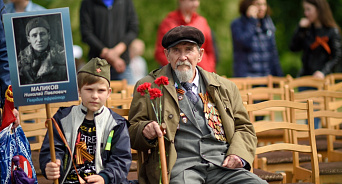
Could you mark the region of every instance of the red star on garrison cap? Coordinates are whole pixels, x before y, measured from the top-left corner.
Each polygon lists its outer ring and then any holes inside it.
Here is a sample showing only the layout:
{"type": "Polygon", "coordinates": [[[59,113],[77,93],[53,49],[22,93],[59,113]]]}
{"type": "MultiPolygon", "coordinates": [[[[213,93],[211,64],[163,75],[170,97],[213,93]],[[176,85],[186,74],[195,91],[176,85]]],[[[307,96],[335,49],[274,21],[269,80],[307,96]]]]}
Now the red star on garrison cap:
{"type": "Polygon", "coordinates": [[[102,71],[100,70],[102,69],[98,68],[96,69],[97,73],[100,73],[102,71]]]}

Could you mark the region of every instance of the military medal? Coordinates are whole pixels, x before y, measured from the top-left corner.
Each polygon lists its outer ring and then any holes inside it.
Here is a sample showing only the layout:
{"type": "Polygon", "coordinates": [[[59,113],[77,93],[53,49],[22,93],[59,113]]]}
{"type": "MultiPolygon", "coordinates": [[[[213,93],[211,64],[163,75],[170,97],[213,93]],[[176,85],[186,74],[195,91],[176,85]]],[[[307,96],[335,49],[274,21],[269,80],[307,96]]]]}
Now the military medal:
{"type": "Polygon", "coordinates": [[[184,113],[180,113],[181,118],[183,123],[187,123],[187,119],[188,120],[184,113]]]}
{"type": "Polygon", "coordinates": [[[216,139],[222,141],[226,141],[224,129],[223,128],[221,119],[218,111],[212,102],[210,101],[208,93],[205,94],[199,93],[199,95],[202,101],[204,106],[203,110],[205,114],[205,118],[208,120],[208,124],[209,126],[212,130],[216,139]]]}
{"type": "Polygon", "coordinates": [[[182,89],[177,87],[177,93],[184,95],[185,93],[186,92],[182,89]]]}
{"type": "Polygon", "coordinates": [[[176,90],[178,94],[181,94],[178,96],[178,100],[180,101],[184,99],[184,97],[185,91],[183,89],[176,87],[176,90]]]}

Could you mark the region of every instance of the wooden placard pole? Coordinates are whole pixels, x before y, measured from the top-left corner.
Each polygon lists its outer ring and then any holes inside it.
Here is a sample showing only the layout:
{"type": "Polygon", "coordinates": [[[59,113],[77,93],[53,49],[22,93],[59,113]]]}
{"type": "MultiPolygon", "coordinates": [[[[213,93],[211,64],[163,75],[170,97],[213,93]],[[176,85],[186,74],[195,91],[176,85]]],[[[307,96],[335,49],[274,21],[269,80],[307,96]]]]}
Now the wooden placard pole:
{"type": "MultiPolygon", "coordinates": [[[[168,183],[167,166],[165,150],[164,137],[163,135],[162,137],[158,137],[159,152],[160,156],[161,167],[162,177],[162,183],[164,184],[168,184],[169,182],[168,183]]],[[[162,127],[163,125],[161,127],[162,133],[163,131],[166,127],[162,127]]]]}
{"type": "MultiPolygon", "coordinates": [[[[50,148],[51,162],[56,162],[55,148],[54,143],[53,128],[51,118],[50,104],[45,104],[46,114],[47,118],[48,130],[49,140],[50,148]]],[[[54,182],[54,184],[59,184],[58,179],[55,179],[54,182]]]]}

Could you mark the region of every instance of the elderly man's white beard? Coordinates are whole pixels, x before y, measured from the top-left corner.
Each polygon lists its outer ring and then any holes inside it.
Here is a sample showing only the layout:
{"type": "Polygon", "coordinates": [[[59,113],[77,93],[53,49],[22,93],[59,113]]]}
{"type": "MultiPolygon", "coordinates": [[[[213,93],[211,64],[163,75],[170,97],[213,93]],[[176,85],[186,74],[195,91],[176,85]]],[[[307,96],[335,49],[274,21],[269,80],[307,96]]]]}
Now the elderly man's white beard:
{"type": "Polygon", "coordinates": [[[193,72],[191,63],[189,61],[185,61],[183,62],[179,62],[177,63],[175,68],[174,70],[176,75],[180,82],[187,82],[191,80],[193,76],[193,72]],[[185,65],[190,67],[190,69],[185,71],[180,71],[177,69],[179,65],[185,65]]]}

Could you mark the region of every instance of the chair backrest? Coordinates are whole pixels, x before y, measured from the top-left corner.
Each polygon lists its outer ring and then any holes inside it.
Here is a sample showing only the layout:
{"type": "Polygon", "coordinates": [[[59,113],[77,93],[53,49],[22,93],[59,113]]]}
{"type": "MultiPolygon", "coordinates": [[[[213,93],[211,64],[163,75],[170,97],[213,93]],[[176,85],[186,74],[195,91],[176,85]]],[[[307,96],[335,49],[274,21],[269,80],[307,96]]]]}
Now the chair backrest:
{"type": "Polygon", "coordinates": [[[342,92],[342,82],[334,83],[332,83],[326,82],[324,88],[325,90],[332,91],[338,91],[342,92]]]}
{"type": "Polygon", "coordinates": [[[270,74],[269,76],[261,77],[246,77],[228,78],[229,80],[233,82],[238,86],[239,90],[244,90],[249,89],[256,86],[265,86],[269,87],[273,86],[272,76],[270,74]]]}
{"type": "MultiPolygon", "coordinates": [[[[316,111],[320,110],[321,112],[328,111],[337,111],[341,106],[342,108],[342,99],[341,101],[342,96],[342,92],[337,92],[325,90],[308,91],[298,92],[295,93],[293,89],[291,90],[290,91],[290,97],[291,101],[304,101],[308,99],[312,99],[315,102],[314,107],[315,111],[316,111]]],[[[319,117],[322,121],[322,127],[327,127],[327,123],[328,119],[326,117],[322,116],[316,116],[319,117]]],[[[304,117],[305,114],[297,112],[297,119],[304,119],[307,117],[304,117]]]]}
{"type": "MultiPolygon", "coordinates": [[[[327,153],[329,162],[332,161],[342,161],[342,152],[334,150],[334,144],[332,143],[336,140],[336,136],[341,136],[342,132],[339,128],[342,124],[342,113],[338,110],[342,108],[342,92],[336,92],[323,90],[310,92],[304,92],[301,94],[297,94],[291,89],[291,99],[292,101],[297,98],[303,98],[318,97],[324,97],[324,108],[313,112],[313,117],[318,117],[325,120],[326,124],[327,125],[315,130],[315,135],[318,136],[323,136],[321,135],[327,136],[327,153]]],[[[304,119],[308,117],[302,114],[296,115],[296,119],[304,119]]]]}
{"type": "Polygon", "coordinates": [[[342,80],[342,73],[330,73],[332,74],[328,74],[325,78],[329,80],[331,84],[334,84],[338,82],[338,81],[341,82],[342,80]]]}
{"type": "Polygon", "coordinates": [[[322,90],[326,81],[327,80],[323,79],[316,78],[312,76],[304,76],[297,78],[293,78],[289,75],[287,76],[288,80],[286,84],[289,86],[289,89],[297,89],[300,87],[308,87],[315,88],[318,90],[322,90]]]}
{"type": "Polygon", "coordinates": [[[106,102],[106,106],[109,108],[129,109],[131,104],[131,102],[133,98],[132,96],[128,97],[126,90],[122,90],[122,91],[118,93],[114,93],[110,94],[110,95],[106,102]]]}
{"type": "Polygon", "coordinates": [[[127,79],[123,79],[121,80],[111,80],[110,82],[110,86],[112,89],[112,93],[116,93],[121,91],[123,90],[127,90],[127,79]]]}
{"type": "Polygon", "coordinates": [[[20,123],[24,132],[30,143],[31,150],[38,150],[40,149],[45,135],[47,130],[46,126],[45,128],[46,114],[45,106],[46,105],[43,104],[39,105],[20,106],[18,112],[19,110],[19,115],[20,123]]]}
{"type": "Polygon", "coordinates": [[[127,85],[127,96],[129,97],[133,97],[134,89],[135,86],[133,85],[127,85]]]}
{"type": "MultiPolygon", "coordinates": [[[[269,87],[259,87],[251,88],[246,90],[240,91],[241,97],[243,94],[247,94],[248,98],[247,100],[248,104],[254,103],[258,103],[262,101],[273,100],[284,100],[285,98],[285,92],[283,82],[278,83],[280,84],[279,88],[273,88],[273,86],[269,87]]],[[[254,122],[255,120],[255,116],[268,116],[271,120],[275,121],[275,112],[279,112],[281,113],[283,118],[286,118],[285,110],[282,108],[272,108],[274,109],[269,109],[261,111],[255,112],[253,117],[251,117],[251,121],[254,122]]]]}
{"type": "Polygon", "coordinates": [[[282,107],[290,109],[290,121],[276,122],[269,121],[265,121],[259,122],[254,124],[254,128],[256,133],[262,132],[270,130],[275,130],[282,129],[291,132],[290,136],[291,141],[288,143],[277,143],[260,146],[256,148],[256,154],[259,154],[267,152],[284,150],[293,152],[293,168],[294,178],[297,180],[310,180],[314,183],[319,183],[319,177],[318,162],[314,130],[313,109],[313,104],[312,100],[308,100],[306,103],[294,102],[286,100],[271,100],[253,104],[245,104],[246,109],[249,114],[251,114],[255,111],[271,108],[278,107],[282,107]],[[306,153],[310,153],[311,157],[312,171],[307,170],[300,167],[299,163],[299,159],[298,152],[306,153]],[[306,110],[308,117],[308,125],[304,124],[297,124],[295,120],[295,113],[294,109],[306,110]],[[297,136],[297,132],[303,132],[301,131],[307,132],[310,139],[310,146],[298,144],[297,136]]]}
{"type": "Polygon", "coordinates": [[[239,90],[246,90],[247,88],[247,82],[246,78],[240,78],[236,77],[238,78],[226,78],[229,80],[233,82],[234,84],[235,82],[235,84],[239,90]]]}

